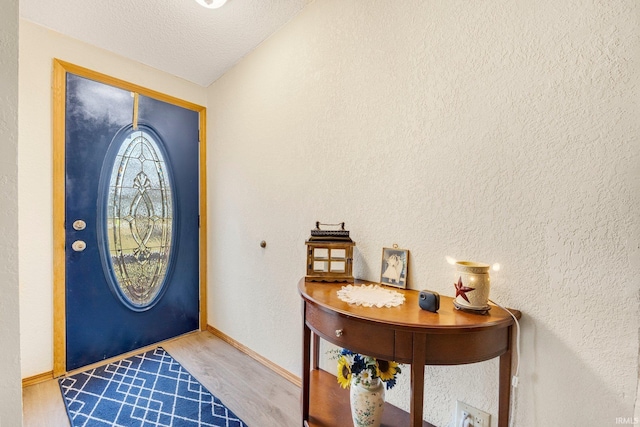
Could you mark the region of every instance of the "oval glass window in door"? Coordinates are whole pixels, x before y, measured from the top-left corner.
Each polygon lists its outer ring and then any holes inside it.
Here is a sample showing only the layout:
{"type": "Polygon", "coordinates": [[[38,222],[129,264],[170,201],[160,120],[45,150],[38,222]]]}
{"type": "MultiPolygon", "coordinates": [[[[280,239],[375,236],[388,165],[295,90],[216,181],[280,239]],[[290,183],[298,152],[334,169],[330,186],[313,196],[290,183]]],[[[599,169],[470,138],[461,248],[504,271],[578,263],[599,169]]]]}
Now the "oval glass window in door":
{"type": "Polygon", "coordinates": [[[134,310],[143,310],[152,306],[161,293],[168,270],[172,245],[172,232],[174,216],[173,192],[169,175],[168,165],[160,145],[159,137],[144,130],[131,130],[122,141],[115,158],[108,178],[109,182],[106,194],[106,227],[108,251],[116,291],[122,300],[134,310]]]}

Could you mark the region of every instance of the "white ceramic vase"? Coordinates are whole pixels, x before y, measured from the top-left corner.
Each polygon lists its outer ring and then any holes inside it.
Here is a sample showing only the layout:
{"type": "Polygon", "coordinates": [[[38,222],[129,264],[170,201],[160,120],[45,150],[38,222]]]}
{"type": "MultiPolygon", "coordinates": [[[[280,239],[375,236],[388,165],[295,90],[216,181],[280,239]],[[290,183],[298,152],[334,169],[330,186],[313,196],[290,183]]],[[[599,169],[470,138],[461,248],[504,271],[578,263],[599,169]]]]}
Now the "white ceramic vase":
{"type": "Polygon", "coordinates": [[[351,413],[354,427],[379,427],[381,424],[385,400],[385,384],[377,377],[368,388],[360,383],[356,385],[353,378],[352,380],[350,390],[351,413]]]}

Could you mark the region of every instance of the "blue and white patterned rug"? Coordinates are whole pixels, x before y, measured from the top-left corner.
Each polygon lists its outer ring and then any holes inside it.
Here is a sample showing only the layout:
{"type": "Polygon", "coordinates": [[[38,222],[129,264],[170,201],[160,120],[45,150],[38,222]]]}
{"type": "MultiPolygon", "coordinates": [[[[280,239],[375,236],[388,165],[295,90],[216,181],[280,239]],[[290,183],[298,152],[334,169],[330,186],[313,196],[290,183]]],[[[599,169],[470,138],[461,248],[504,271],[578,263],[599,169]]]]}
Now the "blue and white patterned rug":
{"type": "Polygon", "coordinates": [[[247,427],[244,423],[205,388],[162,348],[157,348],[148,352],[59,380],[60,386],[72,427],[139,427],[172,426],[188,427],[204,426],[247,427]]]}

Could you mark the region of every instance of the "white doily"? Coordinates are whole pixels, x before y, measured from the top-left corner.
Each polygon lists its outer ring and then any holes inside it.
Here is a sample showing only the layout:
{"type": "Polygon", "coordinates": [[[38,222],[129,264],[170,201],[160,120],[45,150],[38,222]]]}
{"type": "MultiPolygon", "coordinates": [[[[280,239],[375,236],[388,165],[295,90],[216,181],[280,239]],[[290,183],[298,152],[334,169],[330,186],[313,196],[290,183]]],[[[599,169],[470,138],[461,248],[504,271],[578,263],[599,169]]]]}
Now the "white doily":
{"type": "Polygon", "coordinates": [[[404,295],[396,291],[386,289],[377,284],[371,284],[369,285],[361,285],[357,286],[351,285],[344,286],[337,292],[339,299],[345,302],[368,307],[393,307],[398,306],[404,303],[405,299],[404,295]]]}

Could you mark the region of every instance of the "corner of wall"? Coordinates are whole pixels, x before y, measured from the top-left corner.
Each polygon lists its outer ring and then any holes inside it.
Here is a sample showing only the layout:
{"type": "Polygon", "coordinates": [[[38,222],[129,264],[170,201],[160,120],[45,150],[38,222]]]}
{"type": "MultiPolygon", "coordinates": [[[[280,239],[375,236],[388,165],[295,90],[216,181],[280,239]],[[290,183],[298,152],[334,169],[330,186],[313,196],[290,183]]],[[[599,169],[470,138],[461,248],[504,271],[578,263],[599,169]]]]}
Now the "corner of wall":
{"type": "Polygon", "coordinates": [[[0,325],[0,340],[3,348],[0,354],[0,403],[0,425],[17,426],[22,425],[22,409],[20,373],[20,341],[19,286],[18,260],[16,248],[18,241],[18,65],[18,33],[19,29],[18,10],[18,2],[5,2],[0,19],[0,37],[3,41],[0,45],[0,79],[3,83],[0,87],[0,128],[0,171],[0,183],[2,187],[0,194],[0,221],[2,232],[0,243],[0,325]]]}

